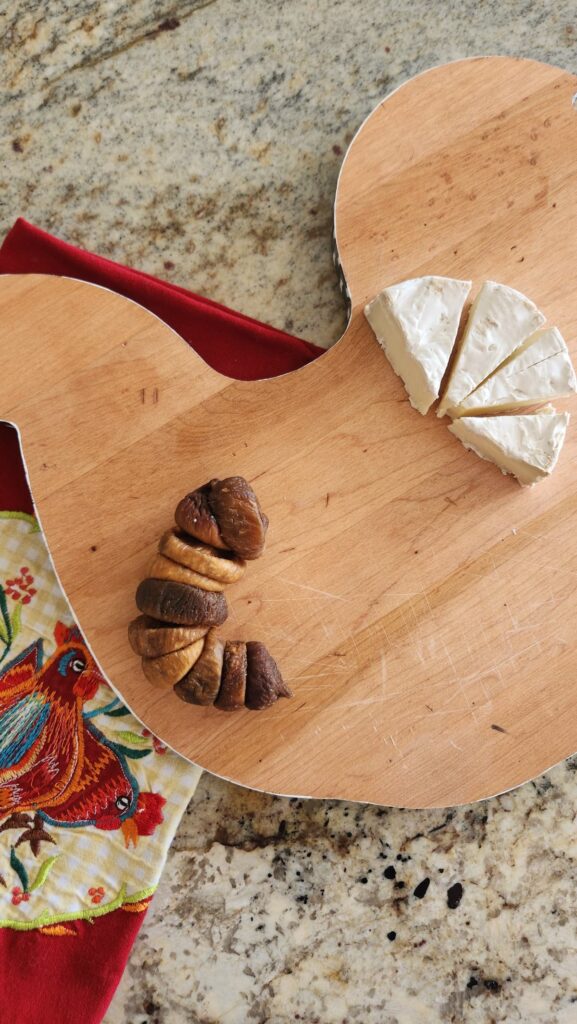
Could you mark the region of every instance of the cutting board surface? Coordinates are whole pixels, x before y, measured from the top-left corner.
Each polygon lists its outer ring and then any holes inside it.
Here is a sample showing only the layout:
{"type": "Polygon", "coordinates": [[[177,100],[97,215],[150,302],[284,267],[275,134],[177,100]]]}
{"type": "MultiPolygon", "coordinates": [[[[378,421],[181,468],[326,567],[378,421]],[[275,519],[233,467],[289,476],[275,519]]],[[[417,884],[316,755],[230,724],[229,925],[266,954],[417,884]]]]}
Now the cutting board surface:
{"type": "Polygon", "coordinates": [[[429,273],[472,278],[475,290],[488,277],[525,291],[563,332],[577,360],[577,114],[572,105],[577,79],[563,70],[519,59],[482,58],[433,69],[402,86],[375,110],[355,137],[342,168],[336,200],[336,238],[354,310],[345,335],[335,347],[307,368],[274,380],[236,383],[217,374],[162,322],[124,298],[84,283],[38,276],[0,278],[0,417],[18,424],[35,501],[60,578],[86,637],[108,678],[140,718],[173,748],[211,771],[244,784],[280,793],[348,798],[404,806],[448,805],[486,797],[530,778],[577,749],[577,417],[552,480],[526,491],[463,449],[440,420],[414,412],[362,316],[363,304],[388,282],[429,273]],[[126,626],[135,613],[133,594],[181,495],[209,478],[241,473],[252,482],[271,521],[266,553],[227,594],[231,613],[222,635],[266,642],[296,695],[264,713],[227,714],[189,706],[150,687],[127,643],[126,626]]]}

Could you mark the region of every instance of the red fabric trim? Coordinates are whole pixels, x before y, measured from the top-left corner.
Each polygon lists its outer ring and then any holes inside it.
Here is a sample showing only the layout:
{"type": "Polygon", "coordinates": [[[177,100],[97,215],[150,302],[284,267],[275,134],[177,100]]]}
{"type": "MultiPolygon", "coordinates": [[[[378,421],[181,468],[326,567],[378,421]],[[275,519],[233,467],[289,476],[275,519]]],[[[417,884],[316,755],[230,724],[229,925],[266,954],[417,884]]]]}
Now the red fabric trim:
{"type": "Polygon", "coordinates": [[[162,319],[185,339],[209,365],[224,375],[243,380],[249,380],[280,375],[303,366],[321,354],[323,350],[312,344],[254,320],[180,287],[159,280],[149,275],[84,251],[57,239],[20,218],[8,234],[0,250],[0,273],[40,273],[74,277],[107,287],[145,306],[162,319]]]}
{"type": "Polygon", "coordinates": [[[33,514],[32,500],[20,454],[19,438],[16,430],[6,423],[0,422],[0,511],[17,511],[33,514]]]}
{"type": "Polygon", "coordinates": [[[6,1024],[97,1024],[102,1020],[117,987],[146,912],[132,913],[119,909],[89,922],[80,919],[65,925],[74,928],[75,934],[60,936],[47,935],[37,931],[16,931],[12,929],[0,929],[0,1020],[6,1024]]]}

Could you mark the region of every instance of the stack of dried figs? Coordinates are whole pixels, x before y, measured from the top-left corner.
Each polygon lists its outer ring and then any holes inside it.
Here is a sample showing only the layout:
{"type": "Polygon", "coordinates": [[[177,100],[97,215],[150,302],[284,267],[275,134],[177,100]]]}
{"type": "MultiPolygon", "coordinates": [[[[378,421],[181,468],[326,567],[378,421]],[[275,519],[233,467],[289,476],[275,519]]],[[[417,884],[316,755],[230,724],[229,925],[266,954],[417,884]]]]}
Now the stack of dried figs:
{"type": "Polygon", "coordinates": [[[243,577],[247,560],[258,558],[264,549],[268,520],[260,508],[255,493],[244,478],[236,476],[221,480],[215,479],[186,495],[178,504],[175,514],[176,525],[163,535],[146,579],[141,582],[136,593],[136,604],[142,614],[129,625],[129,637],[132,648],[142,659],[143,672],[154,686],[173,690],[184,701],[199,705],[212,705],[226,712],[246,707],[252,710],[261,710],[292,694],[284,682],[275,661],[261,642],[220,641],[217,629],[227,618],[228,610],[223,588],[243,577]]]}

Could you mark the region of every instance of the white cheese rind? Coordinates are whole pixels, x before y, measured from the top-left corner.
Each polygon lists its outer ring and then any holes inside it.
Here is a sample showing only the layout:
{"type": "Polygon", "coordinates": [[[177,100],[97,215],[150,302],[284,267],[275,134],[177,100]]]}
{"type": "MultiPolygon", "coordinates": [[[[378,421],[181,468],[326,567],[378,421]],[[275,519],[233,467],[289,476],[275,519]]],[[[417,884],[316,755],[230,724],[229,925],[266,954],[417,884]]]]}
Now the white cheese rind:
{"type": "Polygon", "coordinates": [[[464,417],[454,420],[448,428],[464,445],[482,458],[495,463],[504,474],[512,473],[523,485],[531,485],[550,475],[556,465],[565,437],[570,417],[568,413],[557,413],[551,406],[539,412],[519,415],[479,417],[464,417]]]}
{"type": "Polygon", "coordinates": [[[543,324],[545,317],[529,299],[513,288],[487,280],[483,285],[471,309],[465,332],[454,362],[445,393],[442,398],[438,411],[439,417],[459,406],[468,395],[476,388],[533,333],[543,324]]]}
{"type": "Polygon", "coordinates": [[[384,289],[365,309],[365,314],[395,373],[401,377],[413,407],[424,415],[439,395],[440,388],[454,345],[464,304],[471,288],[471,282],[437,276],[427,276],[408,280],[384,289]]]}
{"type": "Polygon", "coordinates": [[[456,416],[520,409],[567,396],[577,391],[577,381],[569,353],[563,337],[557,328],[553,327],[535,332],[522,347],[518,354],[514,355],[483,384],[470,394],[452,414],[456,416]]]}

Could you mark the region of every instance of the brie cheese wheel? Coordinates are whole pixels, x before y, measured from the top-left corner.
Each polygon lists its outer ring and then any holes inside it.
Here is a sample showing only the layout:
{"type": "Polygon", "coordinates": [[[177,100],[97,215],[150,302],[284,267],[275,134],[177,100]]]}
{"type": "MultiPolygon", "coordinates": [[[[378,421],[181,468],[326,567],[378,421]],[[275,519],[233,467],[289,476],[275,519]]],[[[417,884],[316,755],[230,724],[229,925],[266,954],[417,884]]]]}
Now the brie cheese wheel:
{"type": "Polygon", "coordinates": [[[480,417],[464,417],[454,420],[448,429],[469,449],[481,457],[496,464],[504,474],[513,474],[523,485],[531,485],[549,475],[556,465],[565,437],[570,417],[568,413],[558,413],[550,406],[536,413],[480,417]]]}
{"type": "Polygon", "coordinates": [[[535,332],[526,343],[453,411],[454,416],[492,413],[532,406],[570,395],[577,390],[577,381],[569,353],[563,337],[557,328],[553,327],[535,332]]]}
{"type": "Polygon", "coordinates": [[[441,416],[459,406],[470,393],[475,389],[543,324],[545,317],[529,299],[514,289],[488,280],[483,285],[472,307],[462,341],[458,348],[445,393],[442,398],[437,414],[441,416]]]}
{"type": "Polygon", "coordinates": [[[426,276],[420,278],[407,280],[385,289],[365,307],[365,314],[395,373],[401,377],[412,406],[424,415],[439,396],[440,388],[454,345],[464,304],[471,287],[471,282],[437,276],[426,276]]]}

